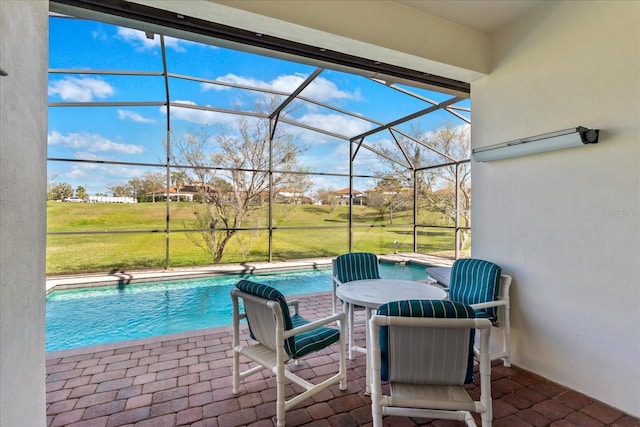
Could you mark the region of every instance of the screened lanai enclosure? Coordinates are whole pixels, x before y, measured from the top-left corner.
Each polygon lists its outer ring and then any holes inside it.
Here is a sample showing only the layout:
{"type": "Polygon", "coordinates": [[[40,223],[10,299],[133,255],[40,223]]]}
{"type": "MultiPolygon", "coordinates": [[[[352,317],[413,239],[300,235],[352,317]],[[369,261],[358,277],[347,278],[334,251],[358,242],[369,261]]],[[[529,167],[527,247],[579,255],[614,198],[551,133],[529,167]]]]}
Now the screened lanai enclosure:
{"type": "Polygon", "coordinates": [[[47,273],[53,274],[138,268],[165,268],[221,263],[282,260],[332,256],[349,251],[368,251],[377,253],[416,252],[453,258],[468,254],[470,243],[470,101],[467,90],[393,75],[380,64],[359,67],[240,44],[197,33],[149,30],[148,23],[82,16],[57,13],[62,6],[53,1],[50,22],[47,273]]]}

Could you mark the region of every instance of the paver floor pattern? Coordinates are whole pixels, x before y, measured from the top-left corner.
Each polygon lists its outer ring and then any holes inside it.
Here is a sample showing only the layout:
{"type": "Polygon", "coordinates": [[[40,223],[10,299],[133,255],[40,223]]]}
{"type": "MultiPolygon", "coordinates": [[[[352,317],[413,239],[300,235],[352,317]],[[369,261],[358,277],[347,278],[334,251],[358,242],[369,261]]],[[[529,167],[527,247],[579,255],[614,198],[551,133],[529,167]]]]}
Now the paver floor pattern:
{"type": "MultiPolygon", "coordinates": [[[[48,353],[47,358],[47,426],[92,427],[133,426],[137,427],[186,426],[228,427],[233,426],[272,427],[275,413],[275,378],[266,371],[245,380],[238,395],[232,394],[232,327],[225,327],[115,345],[48,353]]],[[[579,393],[514,366],[508,369],[495,361],[492,370],[493,426],[500,427],[550,426],[555,427],[584,426],[639,427],[640,420],[579,393]]],[[[365,356],[359,353],[353,360],[347,360],[348,386],[346,391],[339,390],[338,385],[332,386],[288,411],[286,415],[286,426],[372,426],[370,398],[364,394],[365,356]]],[[[336,371],[337,349],[329,348],[304,360],[294,368],[298,374],[314,382],[336,371]]],[[[330,314],[332,297],[327,293],[299,297],[301,314],[309,318],[317,318],[330,314]]],[[[393,427],[428,426],[464,426],[461,422],[397,417],[385,417],[385,425],[393,427]]],[[[364,344],[364,323],[356,328],[356,340],[364,344]]],[[[288,385],[288,395],[293,394],[295,385],[288,385]]],[[[477,393],[477,386],[469,385],[470,393],[477,393]]],[[[246,328],[242,339],[249,339],[246,328]]]]}

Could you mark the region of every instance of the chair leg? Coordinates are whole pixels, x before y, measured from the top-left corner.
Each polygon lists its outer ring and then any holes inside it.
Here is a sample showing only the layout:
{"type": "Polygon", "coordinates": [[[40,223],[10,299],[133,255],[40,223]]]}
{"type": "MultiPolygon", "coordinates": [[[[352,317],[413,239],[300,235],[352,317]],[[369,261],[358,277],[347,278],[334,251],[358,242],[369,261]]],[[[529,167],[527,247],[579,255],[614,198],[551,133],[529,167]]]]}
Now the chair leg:
{"type": "Polygon", "coordinates": [[[353,349],[355,345],[354,336],[354,309],[352,304],[348,304],[348,328],[349,350],[349,359],[353,361],[354,355],[354,351],[353,349]]]}
{"type": "Polygon", "coordinates": [[[233,386],[232,388],[233,394],[238,394],[239,392],[240,377],[239,368],[239,354],[234,347],[233,354],[233,386]]]}
{"type": "Polygon", "coordinates": [[[481,423],[482,427],[492,427],[492,421],[490,415],[486,414],[487,413],[482,413],[481,416],[481,423]]]}
{"type": "Polygon", "coordinates": [[[379,405],[372,404],[372,415],[373,427],[384,427],[382,414],[381,409],[379,405]]]}
{"type": "Polygon", "coordinates": [[[285,381],[284,383],[285,376],[284,367],[284,363],[280,363],[276,369],[276,427],[285,427],[285,381]]]}
{"type": "Polygon", "coordinates": [[[332,286],[332,313],[335,314],[336,314],[337,303],[336,299],[337,300],[336,292],[337,288],[335,281],[333,281],[332,286]]]}
{"type": "Polygon", "coordinates": [[[346,358],[346,343],[347,339],[345,335],[346,330],[345,326],[346,320],[344,321],[340,321],[340,327],[341,331],[340,338],[338,342],[339,348],[339,355],[340,359],[339,364],[339,371],[343,375],[340,381],[339,386],[340,390],[347,390],[347,381],[346,358]]]}
{"type": "MultiPolygon", "coordinates": [[[[381,381],[372,381],[370,390],[371,394],[371,406],[373,427],[383,427],[383,421],[382,406],[379,400],[382,398],[381,381]]],[[[379,356],[371,354],[367,354],[367,366],[370,366],[372,371],[374,371],[370,374],[379,379],[380,373],[380,365],[379,356]],[[374,359],[378,357],[377,361],[374,359]]],[[[371,351],[375,351],[379,355],[379,344],[371,344],[371,351]]],[[[370,381],[368,377],[366,381],[370,381]]],[[[368,367],[367,372],[368,374],[369,368],[368,367]]]]}
{"type": "Polygon", "coordinates": [[[511,360],[510,355],[511,357],[510,346],[510,326],[508,318],[505,321],[503,333],[503,353],[506,355],[503,359],[503,364],[506,368],[511,366],[511,360]]]}

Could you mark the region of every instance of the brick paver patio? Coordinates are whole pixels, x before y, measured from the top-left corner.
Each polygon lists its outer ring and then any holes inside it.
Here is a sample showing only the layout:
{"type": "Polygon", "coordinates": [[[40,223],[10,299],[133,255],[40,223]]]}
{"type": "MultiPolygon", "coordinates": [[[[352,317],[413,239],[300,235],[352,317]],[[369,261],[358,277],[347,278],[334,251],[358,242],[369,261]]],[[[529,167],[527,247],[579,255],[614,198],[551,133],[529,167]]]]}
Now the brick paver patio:
{"type": "MultiPolygon", "coordinates": [[[[232,327],[225,327],[114,344],[47,353],[47,425],[80,427],[125,426],[210,426],[215,427],[244,426],[272,426],[275,413],[275,380],[266,372],[246,380],[239,395],[231,392],[232,327]]],[[[583,426],[587,427],[606,426],[628,427],[640,425],[640,420],[577,392],[515,367],[507,368],[496,362],[492,370],[493,426],[501,427],[551,426],[556,427],[583,426]]],[[[286,413],[287,426],[371,426],[370,398],[364,394],[365,356],[359,353],[354,360],[347,361],[348,375],[348,389],[341,392],[336,384],[286,413]]],[[[315,356],[306,358],[295,369],[307,379],[326,375],[328,369],[334,369],[337,351],[331,348],[315,356]]],[[[310,318],[326,316],[332,311],[330,293],[300,296],[300,313],[310,318]]],[[[464,425],[460,422],[387,417],[384,424],[399,427],[425,425],[445,427],[464,425]]],[[[364,324],[356,332],[356,340],[364,342],[364,324]]]]}

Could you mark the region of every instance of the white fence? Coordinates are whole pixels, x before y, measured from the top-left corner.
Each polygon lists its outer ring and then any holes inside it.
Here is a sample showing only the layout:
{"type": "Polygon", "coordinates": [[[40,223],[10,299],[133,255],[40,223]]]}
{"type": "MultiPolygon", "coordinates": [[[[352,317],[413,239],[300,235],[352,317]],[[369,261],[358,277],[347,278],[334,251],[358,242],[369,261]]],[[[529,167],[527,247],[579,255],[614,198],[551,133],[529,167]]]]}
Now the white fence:
{"type": "Polygon", "coordinates": [[[132,197],[125,197],[103,196],[89,196],[88,201],[90,203],[136,203],[136,199],[132,197]]]}

